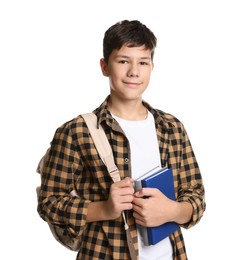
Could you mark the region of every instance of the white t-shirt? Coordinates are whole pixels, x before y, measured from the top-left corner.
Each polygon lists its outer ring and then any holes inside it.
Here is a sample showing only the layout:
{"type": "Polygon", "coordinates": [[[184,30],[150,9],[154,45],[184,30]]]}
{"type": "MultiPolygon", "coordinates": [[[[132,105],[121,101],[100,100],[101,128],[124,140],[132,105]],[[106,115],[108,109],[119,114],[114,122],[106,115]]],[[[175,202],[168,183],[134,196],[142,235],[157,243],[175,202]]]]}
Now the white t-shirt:
{"type": "MultiPolygon", "coordinates": [[[[132,178],[136,179],[141,176],[148,171],[159,165],[161,166],[160,154],[153,115],[148,111],[148,115],[146,119],[137,121],[131,121],[125,120],[114,115],[112,115],[118,122],[125,133],[128,139],[130,144],[131,160],[132,178]]],[[[140,236],[139,231],[138,234],[139,256],[139,260],[172,260],[172,246],[169,237],[166,238],[158,243],[154,245],[148,246],[144,246],[142,239],[140,236]]]]}

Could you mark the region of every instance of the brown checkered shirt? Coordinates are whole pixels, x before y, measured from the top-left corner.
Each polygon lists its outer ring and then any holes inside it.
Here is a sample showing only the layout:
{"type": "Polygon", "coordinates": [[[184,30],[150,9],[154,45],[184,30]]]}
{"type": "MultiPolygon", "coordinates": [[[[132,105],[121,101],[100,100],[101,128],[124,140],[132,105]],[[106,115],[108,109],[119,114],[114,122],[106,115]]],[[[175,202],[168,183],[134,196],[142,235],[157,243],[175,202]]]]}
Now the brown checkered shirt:
{"type": "MultiPolygon", "coordinates": [[[[112,181],[105,166],[99,157],[87,127],[82,117],[78,116],[57,129],[51,144],[50,152],[45,165],[37,211],[44,220],[56,225],[66,225],[66,231],[73,237],[81,236],[81,247],[76,259],[130,259],[129,255],[124,227],[122,218],[114,220],[91,223],[86,223],[87,207],[91,201],[107,200],[112,181]],[[76,188],[80,198],[70,197],[69,192],[76,188]]],[[[161,158],[162,167],[171,167],[173,170],[175,190],[177,201],[189,201],[193,207],[193,215],[191,221],[181,226],[179,230],[170,236],[173,249],[174,259],[187,259],[181,227],[190,228],[199,222],[205,210],[204,188],[199,168],[187,134],[182,123],[173,116],[162,111],[153,108],[144,101],[145,106],[154,116],[161,158]]],[[[98,124],[102,124],[113,150],[114,157],[122,178],[131,175],[129,144],[120,126],[107,109],[108,97],[94,112],[98,118],[98,124]]],[[[130,232],[134,242],[134,248],[138,250],[136,225],[131,212],[127,211],[127,221],[130,227],[130,232]]]]}

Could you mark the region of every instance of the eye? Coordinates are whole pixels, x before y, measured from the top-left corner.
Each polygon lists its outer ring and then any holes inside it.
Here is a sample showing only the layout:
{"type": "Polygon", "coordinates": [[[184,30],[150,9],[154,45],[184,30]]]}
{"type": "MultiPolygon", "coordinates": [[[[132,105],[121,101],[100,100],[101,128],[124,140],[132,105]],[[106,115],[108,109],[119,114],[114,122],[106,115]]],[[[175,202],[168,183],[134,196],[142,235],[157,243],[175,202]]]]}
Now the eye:
{"type": "Polygon", "coordinates": [[[140,65],[149,65],[149,63],[147,62],[142,61],[141,63],[140,61],[140,65]]]}
{"type": "Polygon", "coordinates": [[[126,60],[119,60],[119,63],[122,64],[127,64],[129,62],[126,60]]]}

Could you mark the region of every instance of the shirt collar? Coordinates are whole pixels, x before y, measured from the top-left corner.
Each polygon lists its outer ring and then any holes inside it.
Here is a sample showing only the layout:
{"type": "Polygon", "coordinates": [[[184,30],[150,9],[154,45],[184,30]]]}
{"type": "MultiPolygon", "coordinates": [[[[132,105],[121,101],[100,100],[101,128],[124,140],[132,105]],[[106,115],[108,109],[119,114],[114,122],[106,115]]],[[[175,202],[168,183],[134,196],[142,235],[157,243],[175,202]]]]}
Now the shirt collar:
{"type": "Polygon", "coordinates": [[[167,130],[174,127],[172,120],[170,120],[170,115],[158,109],[156,109],[149,105],[147,102],[143,101],[143,105],[153,114],[155,121],[156,124],[161,126],[163,128],[167,129],[167,130]]]}
{"type": "Polygon", "coordinates": [[[113,119],[108,109],[108,103],[110,96],[111,95],[108,95],[102,104],[97,108],[93,111],[97,116],[97,128],[99,128],[99,124],[101,124],[105,122],[109,124],[111,124],[113,121],[113,119]]]}
{"type": "MultiPolygon", "coordinates": [[[[110,96],[109,94],[104,101],[98,108],[93,111],[97,116],[98,120],[97,121],[97,126],[99,129],[99,124],[105,123],[112,127],[112,125],[114,121],[114,119],[108,109],[108,103],[110,96]]],[[[169,115],[160,110],[154,108],[147,103],[148,102],[143,101],[143,105],[153,114],[155,121],[156,124],[159,125],[167,130],[173,127],[174,127],[174,124],[173,123],[167,115],[169,115]]]]}

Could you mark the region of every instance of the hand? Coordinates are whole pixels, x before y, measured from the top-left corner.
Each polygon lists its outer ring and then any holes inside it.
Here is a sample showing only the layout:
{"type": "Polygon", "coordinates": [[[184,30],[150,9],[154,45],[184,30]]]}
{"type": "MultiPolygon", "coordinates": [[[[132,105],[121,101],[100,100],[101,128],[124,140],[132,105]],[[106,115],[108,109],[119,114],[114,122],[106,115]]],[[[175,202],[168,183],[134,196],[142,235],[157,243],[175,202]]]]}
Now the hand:
{"type": "Polygon", "coordinates": [[[144,188],[134,194],[133,204],[133,208],[134,212],[133,215],[137,224],[144,226],[150,227],[157,226],[161,225],[172,220],[174,216],[174,210],[176,206],[176,202],[166,197],[162,192],[157,189],[151,188],[144,188]]]}
{"type": "Polygon", "coordinates": [[[133,206],[132,203],[134,196],[134,188],[133,186],[134,182],[132,178],[126,177],[126,178],[120,181],[116,182],[112,184],[110,190],[109,197],[105,205],[105,213],[109,216],[106,218],[111,219],[115,219],[121,216],[122,211],[132,209],[133,206]]]}

